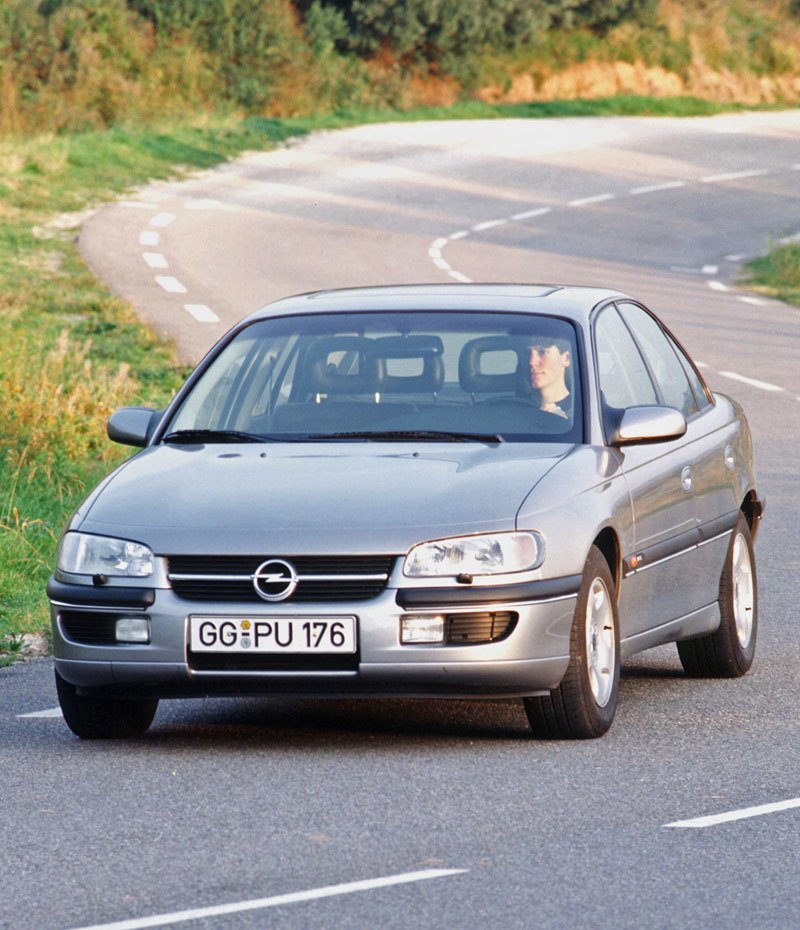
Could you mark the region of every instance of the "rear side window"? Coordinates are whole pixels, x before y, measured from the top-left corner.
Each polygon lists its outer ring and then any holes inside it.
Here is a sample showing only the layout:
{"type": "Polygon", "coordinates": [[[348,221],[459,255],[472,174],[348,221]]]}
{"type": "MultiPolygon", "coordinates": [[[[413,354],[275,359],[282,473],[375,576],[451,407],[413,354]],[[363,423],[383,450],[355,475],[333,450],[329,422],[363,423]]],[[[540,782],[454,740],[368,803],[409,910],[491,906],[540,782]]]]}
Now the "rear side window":
{"type": "Polygon", "coordinates": [[[620,313],[641,346],[662,398],[663,403],[678,409],[688,418],[699,410],[699,403],[684,366],[677,354],[677,347],[655,319],[640,307],[622,302],[619,306],[620,313]]]}

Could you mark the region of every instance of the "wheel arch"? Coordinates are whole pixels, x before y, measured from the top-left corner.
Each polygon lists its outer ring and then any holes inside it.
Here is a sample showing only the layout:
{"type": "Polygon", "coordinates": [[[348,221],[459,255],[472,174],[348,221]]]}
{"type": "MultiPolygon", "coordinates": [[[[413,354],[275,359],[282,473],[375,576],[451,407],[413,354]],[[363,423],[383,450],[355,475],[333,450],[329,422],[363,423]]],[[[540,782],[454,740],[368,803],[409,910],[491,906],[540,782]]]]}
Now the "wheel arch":
{"type": "Polygon", "coordinates": [[[605,527],[596,537],[593,543],[603,555],[609,567],[614,582],[617,600],[619,599],[621,571],[621,560],[619,540],[615,531],[610,527],[605,527]]]}
{"type": "Polygon", "coordinates": [[[740,510],[744,515],[750,529],[752,540],[755,542],[760,524],[765,508],[765,504],[759,497],[756,491],[753,489],[747,493],[740,506],[740,510]]]}

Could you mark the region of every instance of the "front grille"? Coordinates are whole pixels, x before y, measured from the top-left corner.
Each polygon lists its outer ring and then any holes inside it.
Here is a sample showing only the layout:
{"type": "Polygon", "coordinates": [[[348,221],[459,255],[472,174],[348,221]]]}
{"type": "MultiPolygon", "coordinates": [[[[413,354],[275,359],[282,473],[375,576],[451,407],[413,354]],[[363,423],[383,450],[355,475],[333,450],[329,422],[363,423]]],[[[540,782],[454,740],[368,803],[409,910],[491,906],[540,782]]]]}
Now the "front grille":
{"type": "MultiPolygon", "coordinates": [[[[299,584],[287,602],[342,601],[373,599],[384,590],[394,563],[394,556],[279,556],[285,561],[291,563],[299,577],[299,584]]],[[[277,557],[256,555],[252,556],[168,556],[170,582],[176,595],[182,599],[198,601],[219,601],[243,603],[265,603],[254,590],[253,577],[256,571],[264,562],[277,557]]]]}
{"type": "Polygon", "coordinates": [[[477,644],[497,641],[510,635],[518,619],[518,614],[514,612],[486,612],[484,613],[456,614],[446,615],[447,642],[452,643],[477,644]]]}

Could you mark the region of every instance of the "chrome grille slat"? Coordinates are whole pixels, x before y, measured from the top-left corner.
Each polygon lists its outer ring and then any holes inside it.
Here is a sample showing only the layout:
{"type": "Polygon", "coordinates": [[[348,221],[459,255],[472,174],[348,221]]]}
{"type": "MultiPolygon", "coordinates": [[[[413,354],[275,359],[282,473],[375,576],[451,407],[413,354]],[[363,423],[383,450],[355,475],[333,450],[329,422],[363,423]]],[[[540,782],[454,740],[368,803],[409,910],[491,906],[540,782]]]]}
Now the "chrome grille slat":
{"type": "MultiPolygon", "coordinates": [[[[279,556],[292,564],[297,574],[298,586],[287,602],[360,600],[375,597],[383,591],[390,576],[395,556],[279,556]]],[[[255,592],[253,578],[258,568],[267,560],[275,557],[269,555],[227,556],[168,556],[168,577],[175,594],[182,599],[206,601],[231,601],[239,603],[264,603],[255,592]]]]}

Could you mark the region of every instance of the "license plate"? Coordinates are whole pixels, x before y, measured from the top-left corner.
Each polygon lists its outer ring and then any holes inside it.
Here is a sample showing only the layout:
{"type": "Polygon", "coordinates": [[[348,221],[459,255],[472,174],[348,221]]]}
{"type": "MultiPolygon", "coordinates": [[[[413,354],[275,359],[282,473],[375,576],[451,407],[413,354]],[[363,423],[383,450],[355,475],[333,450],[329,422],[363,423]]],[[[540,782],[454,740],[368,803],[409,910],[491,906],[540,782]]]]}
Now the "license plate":
{"type": "Polygon", "coordinates": [[[190,648],[192,652],[239,653],[311,653],[315,654],[336,653],[356,653],[356,626],[355,617],[322,618],[318,617],[286,618],[198,617],[193,615],[190,619],[190,648]]]}

